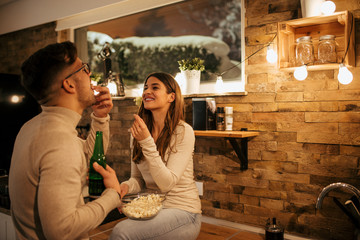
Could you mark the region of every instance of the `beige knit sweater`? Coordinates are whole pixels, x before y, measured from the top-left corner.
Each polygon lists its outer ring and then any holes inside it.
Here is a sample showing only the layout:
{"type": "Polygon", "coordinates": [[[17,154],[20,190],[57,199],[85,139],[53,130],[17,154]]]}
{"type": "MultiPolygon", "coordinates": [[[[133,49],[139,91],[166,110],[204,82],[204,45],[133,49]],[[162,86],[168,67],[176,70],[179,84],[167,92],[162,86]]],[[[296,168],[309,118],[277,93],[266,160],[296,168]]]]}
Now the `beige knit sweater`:
{"type": "Polygon", "coordinates": [[[16,139],[12,157],[9,178],[9,188],[11,203],[11,212],[18,239],[87,239],[89,231],[98,226],[110,211],[120,205],[119,197],[116,191],[112,189],[107,189],[100,198],[85,205],[82,194],[82,190],[86,184],[86,179],[88,168],[88,160],[92,153],[95,140],[96,130],[103,131],[104,143],[104,149],[107,149],[109,138],[109,118],[97,118],[92,114],[92,126],[88,137],[85,141],[77,137],[76,127],[81,117],[78,113],[63,107],[43,107],[40,114],[24,124],[16,139]]]}
{"type": "Polygon", "coordinates": [[[193,155],[195,139],[194,133],[192,127],[185,122],[181,122],[176,128],[169,145],[173,147],[172,151],[167,149],[164,161],[161,159],[154,140],[151,136],[141,141],[139,141],[145,160],[138,164],[131,162],[131,178],[123,183],[129,184],[129,194],[133,193],[137,193],[145,188],[161,192],[166,194],[166,199],[164,202],[164,208],[176,208],[188,211],[194,213],[201,213],[201,205],[194,179],[193,172],[193,155]]]}

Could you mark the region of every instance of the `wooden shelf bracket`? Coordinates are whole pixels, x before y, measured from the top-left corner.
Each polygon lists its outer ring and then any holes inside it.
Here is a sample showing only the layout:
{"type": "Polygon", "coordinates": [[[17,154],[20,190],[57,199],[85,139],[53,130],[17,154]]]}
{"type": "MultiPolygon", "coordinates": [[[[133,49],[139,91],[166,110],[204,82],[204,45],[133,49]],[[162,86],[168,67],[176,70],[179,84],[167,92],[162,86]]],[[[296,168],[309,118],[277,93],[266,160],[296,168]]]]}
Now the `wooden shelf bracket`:
{"type": "Polygon", "coordinates": [[[214,130],[204,131],[196,130],[194,131],[196,136],[217,137],[223,137],[230,142],[238,158],[239,159],[231,159],[240,164],[240,170],[247,170],[248,168],[248,139],[249,137],[253,137],[259,135],[259,133],[257,132],[249,132],[248,133],[247,128],[242,128],[241,131],[212,131],[214,130]],[[237,140],[238,139],[240,139],[240,146],[237,140]]]}
{"type": "Polygon", "coordinates": [[[247,170],[248,168],[248,138],[246,138],[240,139],[240,146],[235,138],[225,138],[228,139],[236,153],[238,157],[239,161],[235,161],[239,163],[240,163],[240,170],[247,170]]]}

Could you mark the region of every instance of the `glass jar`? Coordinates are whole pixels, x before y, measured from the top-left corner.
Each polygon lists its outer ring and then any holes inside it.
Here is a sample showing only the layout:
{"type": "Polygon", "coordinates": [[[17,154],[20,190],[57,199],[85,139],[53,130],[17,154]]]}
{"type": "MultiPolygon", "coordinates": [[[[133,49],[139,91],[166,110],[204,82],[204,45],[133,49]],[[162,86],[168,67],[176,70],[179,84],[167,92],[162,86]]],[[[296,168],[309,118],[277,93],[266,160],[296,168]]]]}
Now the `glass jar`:
{"type": "Polygon", "coordinates": [[[312,42],[312,37],[310,36],[302,36],[304,37],[297,38],[296,41],[296,65],[298,66],[310,64],[313,64],[314,60],[314,48],[312,42]]]}
{"type": "Polygon", "coordinates": [[[321,63],[336,63],[337,61],[336,44],[335,39],[335,35],[323,35],[325,36],[321,36],[320,39],[318,47],[318,61],[321,63]]]}
{"type": "Polygon", "coordinates": [[[217,113],[216,117],[217,121],[216,120],[217,126],[217,130],[224,131],[225,129],[225,116],[224,107],[217,107],[217,113]]]}

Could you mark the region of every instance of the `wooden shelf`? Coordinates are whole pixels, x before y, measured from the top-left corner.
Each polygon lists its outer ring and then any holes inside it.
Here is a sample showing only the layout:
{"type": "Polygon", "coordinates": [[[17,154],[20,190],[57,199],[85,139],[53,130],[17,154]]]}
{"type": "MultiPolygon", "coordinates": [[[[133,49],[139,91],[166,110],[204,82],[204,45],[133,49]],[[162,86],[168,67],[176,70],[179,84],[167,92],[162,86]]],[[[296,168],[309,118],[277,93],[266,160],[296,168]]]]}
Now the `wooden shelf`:
{"type": "Polygon", "coordinates": [[[344,60],[344,64],[348,67],[355,67],[355,30],[354,19],[352,15],[349,11],[341,11],[328,16],[320,16],[304,18],[281,22],[278,23],[278,35],[277,39],[278,57],[278,66],[280,70],[289,71],[294,71],[295,66],[295,53],[296,39],[305,36],[311,36],[314,48],[315,63],[312,65],[308,65],[308,70],[312,71],[321,70],[338,69],[340,63],[344,57],[347,47],[350,46],[344,60]],[[335,41],[337,42],[337,63],[329,64],[317,64],[317,50],[319,38],[324,35],[336,35],[335,41]]]}
{"type": "Polygon", "coordinates": [[[244,138],[258,136],[259,134],[259,132],[240,131],[226,131],[208,130],[194,130],[194,132],[196,136],[217,137],[236,138],[244,138]]]}
{"type": "Polygon", "coordinates": [[[248,138],[251,137],[257,136],[261,133],[257,132],[250,132],[245,129],[240,130],[242,131],[227,131],[205,130],[194,130],[195,136],[212,137],[222,137],[226,139],[230,142],[238,157],[238,159],[234,161],[240,164],[240,170],[244,170],[248,169],[248,138]],[[237,143],[237,139],[240,139],[240,147],[238,141],[237,143]]]}
{"type": "MultiPolygon", "coordinates": [[[[333,63],[331,64],[312,65],[308,65],[307,68],[308,71],[312,71],[327,70],[339,69],[339,63],[333,63]]],[[[297,67],[288,67],[286,68],[279,69],[282,71],[287,72],[293,72],[295,71],[297,67]]]]}

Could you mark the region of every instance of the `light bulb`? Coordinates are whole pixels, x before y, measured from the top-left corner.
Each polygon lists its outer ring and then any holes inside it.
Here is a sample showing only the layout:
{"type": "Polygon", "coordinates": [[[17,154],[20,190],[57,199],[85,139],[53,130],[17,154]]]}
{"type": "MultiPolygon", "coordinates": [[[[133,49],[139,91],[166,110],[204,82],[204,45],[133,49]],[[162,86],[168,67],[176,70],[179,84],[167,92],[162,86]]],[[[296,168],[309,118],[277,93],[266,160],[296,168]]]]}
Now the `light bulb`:
{"type": "Polygon", "coordinates": [[[351,83],[353,79],[353,74],[349,71],[345,65],[341,63],[339,67],[338,80],[340,83],[345,85],[351,83]]]}
{"type": "Polygon", "coordinates": [[[336,6],[334,2],[330,1],[326,1],[322,3],[321,8],[321,12],[325,15],[330,15],[334,13],[336,9],[336,6]]]}
{"type": "Polygon", "coordinates": [[[297,80],[302,81],[306,79],[308,75],[307,68],[304,64],[303,66],[296,68],[294,72],[294,76],[297,80]]]}
{"type": "Polygon", "coordinates": [[[117,87],[115,82],[111,81],[112,82],[109,82],[107,86],[110,92],[110,94],[116,96],[117,94],[117,87]]]}
{"type": "Polygon", "coordinates": [[[224,92],[224,88],[222,76],[220,75],[216,77],[218,78],[217,79],[215,85],[215,92],[220,93],[224,92]]]}
{"type": "Polygon", "coordinates": [[[267,54],[266,58],[269,63],[275,63],[277,60],[277,55],[275,51],[269,46],[267,48],[267,54]]]}
{"type": "Polygon", "coordinates": [[[177,73],[175,77],[175,79],[177,82],[181,90],[182,94],[186,94],[187,86],[187,84],[186,79],[185,79],[183,74],[181,73],[177,73]]]}

